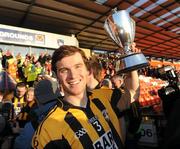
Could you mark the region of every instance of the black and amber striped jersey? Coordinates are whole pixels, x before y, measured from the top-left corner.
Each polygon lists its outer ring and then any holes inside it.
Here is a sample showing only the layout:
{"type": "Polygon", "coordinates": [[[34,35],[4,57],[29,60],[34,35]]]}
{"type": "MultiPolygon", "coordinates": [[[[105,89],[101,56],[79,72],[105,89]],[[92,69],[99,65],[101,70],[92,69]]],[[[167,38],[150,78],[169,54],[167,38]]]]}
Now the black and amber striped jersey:
{"type": "Polygon", "coordinates": [[[16,96],[14,97],[13,97],[12,101],[14,109],[15,116],[16,116],[21,112],[21,108],[24,106],[25,102],[24,96],[20,98],[17,98],[16,96]]]}
{"type": "Polygon", "coordinates": [[[110,103],[106,96],[101,96],[99,99],[99,95],[98,90],[90,95],[86,108],[74,106],[67,102],[63,100],[59,99],[58,103],[50,112],[44,121],[40,125],[37,130],[33,138],[32,143],[32,147],[36,149],[41,149],[45,148],[46,149],[51,148],[66,149],[70,148],[75,149],[123,149],[123,144],[121,140],[121,131],[118,119],[115,113],[112,108],[110,103]]]}
{"type": "Polygon", "coordinates": [[[21,111],[17,117],[18,120],[24,120],[24,121],[28,120],[28,115],[31,110],[36,107],[36,102],[34,101],[30,101],[32,102],[27,103],[27,101],[21,109],[21,111]]]}

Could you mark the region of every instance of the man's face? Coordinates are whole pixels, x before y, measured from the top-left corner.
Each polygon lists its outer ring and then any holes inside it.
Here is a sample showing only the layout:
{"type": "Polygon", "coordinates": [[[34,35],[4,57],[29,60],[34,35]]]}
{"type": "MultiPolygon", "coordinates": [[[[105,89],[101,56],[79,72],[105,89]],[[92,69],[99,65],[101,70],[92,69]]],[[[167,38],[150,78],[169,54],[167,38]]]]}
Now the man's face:
{"type": "Polygon", "coordinates": [[[84,62],[80,53],[75,53],[74,55],[65,57],[56,63],[57,71],[57,76],[63,88],[66,97],[67,94],[72,96],[76,96],[81,95],[83,94],[86,88],[87,81],[88,75],[89,74],[84,62]]]}
{"type": "Polygon", "coordinates": [[[17,87],[16,92],[16,96],[20,98],[25,95],[26,91],[26,87],[17,87]]]}

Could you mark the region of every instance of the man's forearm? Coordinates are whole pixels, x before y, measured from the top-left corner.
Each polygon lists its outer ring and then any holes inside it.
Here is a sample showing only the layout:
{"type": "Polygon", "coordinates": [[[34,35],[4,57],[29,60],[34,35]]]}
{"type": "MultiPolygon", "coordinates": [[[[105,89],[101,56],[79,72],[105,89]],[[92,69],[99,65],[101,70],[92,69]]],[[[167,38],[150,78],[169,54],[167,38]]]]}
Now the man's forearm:
{"type": "Polygon", "coordinates": [[[125,80],[124,79],[125,85],[126,87],[129,92],[130,92],[131,96],[131,102],[134,102],[132,101],[138,99],[140,90],[139,81],[138,73],[137,71],[133,71],[128,73],[127,74],[125,80]]]}

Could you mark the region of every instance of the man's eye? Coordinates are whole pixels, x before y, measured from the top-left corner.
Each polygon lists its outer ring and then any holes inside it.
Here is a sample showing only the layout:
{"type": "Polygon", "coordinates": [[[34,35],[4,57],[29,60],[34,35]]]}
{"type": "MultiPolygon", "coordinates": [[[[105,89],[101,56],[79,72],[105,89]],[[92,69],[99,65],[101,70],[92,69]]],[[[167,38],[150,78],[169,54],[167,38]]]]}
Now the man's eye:
{"type": "Polygon", "coordinates": [[[82,65],[76,65],[76,67],[77,69],[82,67],[82,65]]]}
{"type": "Polygon", "coordinates": [[[68,70],[66,69],[60,69],[59,72],[62,73],[67,73],[68,70]]]}

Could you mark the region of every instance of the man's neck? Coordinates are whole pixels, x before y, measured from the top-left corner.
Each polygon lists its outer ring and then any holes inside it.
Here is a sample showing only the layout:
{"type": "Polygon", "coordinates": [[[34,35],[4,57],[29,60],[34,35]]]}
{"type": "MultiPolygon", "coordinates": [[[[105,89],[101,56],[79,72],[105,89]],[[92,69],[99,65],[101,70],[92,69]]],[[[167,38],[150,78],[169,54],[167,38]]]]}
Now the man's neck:
{"type": "Polygon", "coordinates": [[[88,93],[85,93],[82,95],[75,96],[71,95],[66,95],[64,96],[64,100],[65,100],[75,106],[82,107],[84,107],[85,108],[87,104],[88,99],[87,94],[88,93]]]}
{"type": "Polygon", "coordinates": [[[96,79],[92,79],[91,81],[91,85],[88,86],[88,90],[91,91],[96,88],[96,87],[99,83],[96,79]]]}

